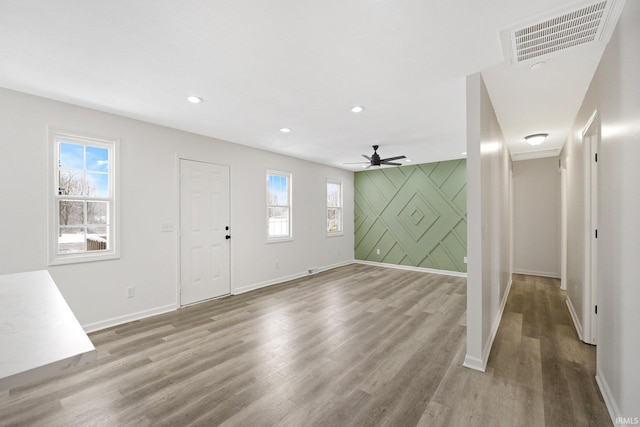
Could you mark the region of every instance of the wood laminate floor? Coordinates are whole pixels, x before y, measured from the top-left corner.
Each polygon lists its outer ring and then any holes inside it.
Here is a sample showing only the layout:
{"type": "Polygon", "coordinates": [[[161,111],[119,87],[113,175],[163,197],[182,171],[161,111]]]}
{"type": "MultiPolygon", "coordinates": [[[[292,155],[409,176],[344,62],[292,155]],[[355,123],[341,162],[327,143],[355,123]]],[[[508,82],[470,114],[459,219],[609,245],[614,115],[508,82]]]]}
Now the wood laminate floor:
{"type": "Polygon", "coordinates": [[[98,350],[98,362],[29,386],[0,391],[0,425],[39,426],[184,426],[191,425],[214,426],[385,426],[603,426],[612,425],[595,383],[595,348],[578,341],[556,280],[516,275],[485,374],[461,367],[466,351],[466,279],[355,264],[241,295],[212,301],[90,334],[98,350]]]}

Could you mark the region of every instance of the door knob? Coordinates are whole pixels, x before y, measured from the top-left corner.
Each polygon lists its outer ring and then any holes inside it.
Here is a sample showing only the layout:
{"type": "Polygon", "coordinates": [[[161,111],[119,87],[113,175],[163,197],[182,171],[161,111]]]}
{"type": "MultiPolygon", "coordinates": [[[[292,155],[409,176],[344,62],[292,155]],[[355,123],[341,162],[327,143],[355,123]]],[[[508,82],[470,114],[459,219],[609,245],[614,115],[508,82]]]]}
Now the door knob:
{"type": "Polygon", "coordinates": [[[226,235],[225,237],[227,240],[231,238],[231,236],[230,235],[226,235]]]}

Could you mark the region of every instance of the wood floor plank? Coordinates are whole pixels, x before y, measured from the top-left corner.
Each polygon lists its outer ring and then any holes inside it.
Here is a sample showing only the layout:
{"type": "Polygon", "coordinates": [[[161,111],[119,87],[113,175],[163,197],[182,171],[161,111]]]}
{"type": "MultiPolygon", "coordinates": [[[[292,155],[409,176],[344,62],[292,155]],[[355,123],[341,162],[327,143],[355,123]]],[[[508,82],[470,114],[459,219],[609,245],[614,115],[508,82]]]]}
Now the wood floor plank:
{"type": "Polygon", "coordinates": [[[95,363],[31,384],[0,393],[0,426],[236,426],[240,425],[263,426],[476,426],[611,425],[595,381],[595,348],[578,341],[557,280],[516,274],[485,374],[462,367],[466,350],[466,280],[462,278],[354,264],[236,296],[211,301],[89,334],[99,353],[95,363]]]}

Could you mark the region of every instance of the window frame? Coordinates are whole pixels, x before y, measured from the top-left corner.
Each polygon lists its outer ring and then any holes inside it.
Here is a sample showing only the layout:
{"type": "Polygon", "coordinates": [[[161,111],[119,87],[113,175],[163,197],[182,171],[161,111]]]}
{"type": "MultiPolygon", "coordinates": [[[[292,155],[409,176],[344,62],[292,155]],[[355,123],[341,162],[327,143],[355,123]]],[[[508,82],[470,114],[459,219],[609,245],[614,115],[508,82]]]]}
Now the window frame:
{"type": "Polygon", "coordinates": [[[326,237],[344,236],[344,229],[343,212],[344,208],[343,203],[343,196],[344,192],[343,181],[335,179],[327,178],[325,184],[325,215],[326,222],[325,227],[326,237]],[[340,190],[339,201],[339,206],[329,206],[329,202],[328,191],[329,184],[339,185],[340,190]],[[340,228],[336,231],[329,231],[329,209],[337,209],[339,216],[339,222],[340,228]]]}
{"type": "Polygon", "coordinates": [[[273,243],[291,241],[293,240],[293,227],[292,186],[292,173],[283,171],[273,170],[267,170],[265,176],[265,194],[266,208],[265,212],[266,220],[266,231],[267,243],[273,243]],[[269,176],[276,176],[285,177],[287,180],[287,198],[288,205],[271,205],[269,201],[269,176]],[[270,221],[269,212],[271,208],[288,208],[288,234],[285,236],[270,236],[270,221]]]}
{"type": "MultiPolygon", "coordinates": [[[[71,132],[50,128],[49,133],[49,207],[48,212],[49,226],[48,239],[49,265],[58,265],[118,259],[120,255],[119,248],[119,193],[118,167],[119,162],[118,153],[119,140],[115,139],[90,136],[76,132],[71,132]],[[59,253],[59,233],[60,225],[59,202],[64,199],[75,200],[85,202],[108,202],[108,218],[107,235],[108,249],[96,251],[87,251],[86,246],[83,252],[59,253]],[[108,152],[108,192],[107,197],[79,195],[59,195],[60,143],[68,143],[101,148],[106,148],[108,152]]],[[[90,226],[85,223],[81,227],[90,226]]]]}

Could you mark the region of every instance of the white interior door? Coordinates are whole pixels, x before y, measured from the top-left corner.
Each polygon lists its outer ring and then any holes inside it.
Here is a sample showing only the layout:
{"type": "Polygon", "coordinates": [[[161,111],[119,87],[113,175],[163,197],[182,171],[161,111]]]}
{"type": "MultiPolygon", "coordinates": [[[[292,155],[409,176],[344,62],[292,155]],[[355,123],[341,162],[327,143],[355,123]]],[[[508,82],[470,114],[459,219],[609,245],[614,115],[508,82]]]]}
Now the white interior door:
{"type": "Polygon", "coordinates": [[[180,281],[181,285],[180,300],[182,306],[224,295],[230,294],[230,259],[229,220],[229,167],[202,162],[180,159],[180,281]]]}

